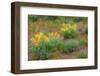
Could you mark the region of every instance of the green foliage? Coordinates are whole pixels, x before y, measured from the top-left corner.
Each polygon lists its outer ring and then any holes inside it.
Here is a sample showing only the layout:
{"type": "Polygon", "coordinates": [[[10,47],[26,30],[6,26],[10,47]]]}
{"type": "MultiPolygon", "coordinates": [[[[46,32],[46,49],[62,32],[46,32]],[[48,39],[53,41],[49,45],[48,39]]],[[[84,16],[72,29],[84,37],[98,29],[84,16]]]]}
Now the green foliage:
{"type": "Polygon", "coordinates": [[[78,40],[80,41],[80,45],[83,46],[88,44],[87,39],[83,39],[85,38],[78,40]]]}
{"type": "Polygon", "coordinates": [[[78,17],[70,16],[66,16],[68,17],[64,17],[60,18],[63,19],[65,23],[67,23],[71,24],[76,23],[83,21],[85,23],[87,23],[87,17],[78,17]]]}
{"type": "Polygon", "coordinates": [[[73,29],[69,29],[68,31],[61,31],[60,34],[65,38],[74,38],[78,36],[79,32],[78,31],[73,29]]]}
{"type": "Polygon", "coordinates": [[[74,39],[68,39],[70,40],[66,40],[64,44],[64,52],[66,53],[76,51],[74,50],[78,49],[79,45],[79,41],[74,39]]]}
{"type": "Polygon", "coordinates": [[[28,19],[33,21],[33,22],[38,20],[39,17],[38,16],[34,16],[30,15],[29,14],[28,19]]]}
{"type": "Polygon", "coordinates": [[[62,47],[63,44],[62,41],[56,38],[51,38],[48,42],[41,40],[38,44],[33,46],[32,49],[33,54],[35,55],[36,59],[41,60],[49,59],[51,57],[52,53],[53,53],[61,49],[62,49],[63,45],[62,47]]]}
{"type": "Polygon", "coordinates": [[[48,40],[48,46],[53,49],[51,50],[54,51],[61,50],[63,47],[63,43],[61,39],[57,38],[50,38],[49,42],[48,40]]]}
{"type": "Polygon", "coordinates": [[[39,60],[41,60],[48,59],[50,55],[50,52],[47,47],[47,43],[45,41],[41,41],[37,44],[39,45],[33,45],[32,50],[33,53],[35,58],[39,60]]]}
{"type": "Polygon", "coordinates": [[[87,52],[80,52],[77,57],[80,58],[87,58],[88,56],[87,52]]]}
{"type": "Polygon", "coordinates": [[[76,23],[81,21],[86,22],[87,22],[87,17],[78,17],[64,16],[48,16],[36,15],[38,16],[34,15],[29,15],[28,18],[33,21],[33,22],[38,20],[41,19],[54,21],[58,20],[62,22],[62,21],[66,23],[76,23]]]}
{"type": "Polygon", "coordinates": [[[81,21],[86,22],[87,22],[87,17],[72,17],[72,21],[76,22],[76,23],[81,21]]]}

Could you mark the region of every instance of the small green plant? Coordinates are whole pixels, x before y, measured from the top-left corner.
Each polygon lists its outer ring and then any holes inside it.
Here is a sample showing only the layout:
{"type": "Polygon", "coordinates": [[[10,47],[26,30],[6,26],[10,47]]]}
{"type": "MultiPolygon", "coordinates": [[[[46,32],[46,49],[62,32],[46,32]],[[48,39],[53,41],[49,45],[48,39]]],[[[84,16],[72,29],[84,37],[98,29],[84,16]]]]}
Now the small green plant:
{"type": "Polygon", "coordinates": [[[77,57],[80,58],[87,58],[88,57],[87,52],[80,52],[77,57]]]}
{"type": "Polygon", "coordinates": [[[80,40],[80,45],[83,46],[87,45],[88,43],[87,39],[80,39],[79,42],[80,40]]]}
{"type": "Polygon", "coordinates": [[[72,52],[76,50],[78,50],[79,45],[79,41],[74,39],[70,39],[66,41],[65,40],[64,47],[64,52],[67,53],[72,52]]]}

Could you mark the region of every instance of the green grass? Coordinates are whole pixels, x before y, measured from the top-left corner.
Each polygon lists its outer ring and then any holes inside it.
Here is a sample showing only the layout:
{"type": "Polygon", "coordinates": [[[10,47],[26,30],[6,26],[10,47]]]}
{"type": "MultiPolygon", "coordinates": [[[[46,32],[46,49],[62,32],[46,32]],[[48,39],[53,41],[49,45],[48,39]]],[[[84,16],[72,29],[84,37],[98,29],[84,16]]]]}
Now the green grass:
{"type": "Polygon", "coordinates": [[[87,52],[81,52],[79,53],[78,53],[77,57],[80,58],[87,58],[88,56],[87,52]]]}

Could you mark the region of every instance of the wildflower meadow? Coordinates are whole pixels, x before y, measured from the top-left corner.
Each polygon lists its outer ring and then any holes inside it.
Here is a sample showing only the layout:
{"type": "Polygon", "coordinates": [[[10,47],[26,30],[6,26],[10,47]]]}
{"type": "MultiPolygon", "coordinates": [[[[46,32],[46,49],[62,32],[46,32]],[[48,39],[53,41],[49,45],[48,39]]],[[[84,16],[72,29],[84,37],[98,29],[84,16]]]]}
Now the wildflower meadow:
{"type": "Polygon", "coordinates": [[[82,58],[80,59],[87,58],[88,56],[88,21],[87,17],[81,17],[65,16],[51,16],[35,15],[28,15],[28,60],[41,60],[58,59],[71,59],[82,58]]]}

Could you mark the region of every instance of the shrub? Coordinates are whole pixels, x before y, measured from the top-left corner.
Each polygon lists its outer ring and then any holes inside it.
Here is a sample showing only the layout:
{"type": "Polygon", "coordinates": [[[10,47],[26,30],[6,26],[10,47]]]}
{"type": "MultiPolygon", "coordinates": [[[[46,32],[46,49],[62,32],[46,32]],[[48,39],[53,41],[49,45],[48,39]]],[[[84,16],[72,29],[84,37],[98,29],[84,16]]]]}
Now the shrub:
{"type": "Polygon", "coordinates": [[[62,40],[58,38],[53,38],[53,37],[49,39],[48,43],[48,47],[49,47],[54,51],[61,50],[63,47],[63,41],[62,40]]]}
{"type": "Polygon", "coordinates": [[[80,58],[87,58],[88,56],[87,52],[80,52],[77,57],[80,58]]]}
{"type": "Polygon", "coordinates": [[[78,49],[79,45],[79,41],[74,39],[68,39],[70,40],[66,40],[64,44],[64,52],[67,53],[72,52],[78,49]]]}
{"type": "Polygon", "coordinates": [[[70,31],[65,31],[61,32],[61,35],[65,38],[75,38],[78,34],[78,32],[72,29],[68,30],[70,31]]]}
{"type": "Polygon", "coordinates": [[[73,38],[77,37],[77,36],[79,33],[76,28],[76,24],[74,25],[64,24],[60,31],[60,34],[65,38],[73,38]]]}
{"type": "Polygon", "coordinates": [[[41,60],[48,59],[50,56],[50,52],[47,47],[47,43],[44,41],[40,41],[37,45],[33,45],[32,50],[33,53],[35,58],[39,60],[41,60]]]}
{"type": "Polygon", "coordinates": [[[32,50],[33,54],[34,54],[36,59],[41,60],[43,60],[51,58],[52,54],[53,53],[60,50],[60,48],[61,50],[63,46],[61,45],[63,45],[62,41],[56,38],[50,38],[49,41],[46,41],[42,40],[35,45],[33,45],[32,50]]]}

